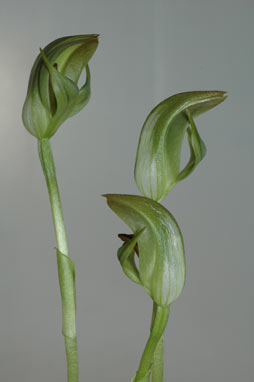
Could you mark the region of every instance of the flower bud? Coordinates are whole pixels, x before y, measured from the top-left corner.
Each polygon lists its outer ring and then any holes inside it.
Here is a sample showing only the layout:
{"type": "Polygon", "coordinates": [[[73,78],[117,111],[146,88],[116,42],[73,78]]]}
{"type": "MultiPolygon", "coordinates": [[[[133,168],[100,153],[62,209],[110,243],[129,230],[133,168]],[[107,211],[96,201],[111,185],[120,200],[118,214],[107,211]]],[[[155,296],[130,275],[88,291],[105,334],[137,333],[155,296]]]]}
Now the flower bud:
{"type": "Polygon", "coordinates": [[[167,209],[158,203],[150,199],[139,196],[127,195],[110,194],[106,195],[108,205],[129,227],[135,235],[125,242],[122,247],[118,250],[118,257],[125,273],[131,280],[142,285],[157,305],[162,306],[166,306],[172,303],[179,295],[183,288],[185,280],[185,261],[183,239],[179,228],[174,218],[167,209]],[[136,243],[138,244],[138,267],[134,259],[134,251],[136,243]]]}
{"type": "Polygon", "coordinates": [[[27,130],[38,139],[49,138],[53,135],[64,121],[78,112],[86,105],[90,97],[90,73],[88,65],[89,60],[93,56],[98,44],[98,35],[82,35],[78,36],[64,37],[54,41],[41,50],[39,55],[35,61],[30,76],[27,94],[22,113],[23,122],[27,130]],[[86,82],[80,89],[77,84],[80,76],[84,68],[86,68],[86,82]]]}
{"type": "Polygon", "coordinates": [[[206,152],[206,148],[197,131],[193,118],[198,115],[214,107],[226,99],[226,93],[221,91],[195,91],[177,94],[163,101],[153,109],[146,119],[141,132],[137,151],[135,167],[135,179],[140,192],[144,195],[159,202],[171,189],[177,182],[187,177],[195,168],[202,159],[206,152]],[[180,163],[183,138],[186,132],[190,149],[190,157],[189,161],[184,169],[180,172],[180,163]]]}

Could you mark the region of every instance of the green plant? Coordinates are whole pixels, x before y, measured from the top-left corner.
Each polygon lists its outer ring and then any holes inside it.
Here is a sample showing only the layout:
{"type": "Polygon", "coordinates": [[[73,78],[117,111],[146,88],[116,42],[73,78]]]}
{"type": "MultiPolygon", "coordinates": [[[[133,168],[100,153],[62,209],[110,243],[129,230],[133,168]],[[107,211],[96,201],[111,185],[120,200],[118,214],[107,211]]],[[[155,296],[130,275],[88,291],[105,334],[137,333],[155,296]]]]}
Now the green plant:
{"type": "MultiPolygon", "coordinates": [[[[133,382],[149,382],[151,375],[153,382],[163,382],[163,336],[169,316],[170,306],[180,294],[184,286],[185,278],[185,260],[183,240],[180,229],[175,219],[169,211],[159,203],[175,184],[187,177],[203,158],[206,152],[205,146],[198,133],[193,118],[224,101],[226,93],[218,91],[197,91],[178,94],[167,99],[154,108],[145,121],[140,137],[135,164],[135,179],[139,189],[144,196],[105,194],[109,206],[129,227],[133,233],[118,235],[124,242],[117,254],[124,273],[134,282],[142,286],[153,300],[153,310],[150,335],[144,350],[137,372],[133,378],[133,382]],[[182,142],[186,134],[190,150],[190,158],[184,169],[180,169],[182,142]]],[[[69,253],[61,204],[50,140],[63,122],[83,109],[90,97],[90,72],[88,64],[98,45],[98,35],[81,35],[57,39],[40,51],[31,71],[26,99],[23,108],[22,116],[25,127],[38,141],[38,151],[48,190],[57,242],[57,263],[62,305],[62,323],[66,352],[68,376],[68,382],[78,382],[78,354],[76,332],[75,269],[69,253]],[[80,89],[77,84],[84,67],[86,71],[86,82],[80,89]]]]}
{"type": "Polygon", "coordinates": [[[184,286],[185,278],[185,260],[183,240],[181,232],[172,214],[159,203],[172,188],[181,180],[189,176],[206,154],[206,149],[204,143],[200,137],[194,122],[192,118],[214,107],[226,99],[226,93],[219,91],[197,91],[177,94],[165,100],[155,107],[148,116],[141,131],[135,165],[135,180],[140,191],[144,196],[109,194],[105,195],[109,206],[128,226],[133,234],[120,234],[119,236],[124,242],[118,251],[118,258],[125,274],[134,282],[142,286],[153,300],[153,310],[150,335],[145,347],[137,372],[133,378],[132,382],[149,382],[152,374],[152,382],[163,382],[164,357],[163,335],[168,321],[170,306],[180,294],[184,286]],[[180,164],[182,144],[186,133],[190,150],[190,159],[184,168],[180,171],[180,164]]]}
{"type": "Polygon", "coordinates": [[[27,94],[22,113],[23,123],[28,131],[37,138],[39,155],[48,190],[57,244],[57,263],[62,305],[62,331],[65,341],[68,376],[68,382],[78,382],[78,354],[76,332],[75,267],[69,256],[68,246],[60,198],[50,140],[64,121],[77,113],[86,105],[90,97],[90,72],[88,64],[98,45],[98,35],[80,35],[60,38],[54,41],[41,50],[32,68],[30,76],[27,94]],[[84,67],[86,71],[86,82],[80,89],[77,84],[84,67]]]}

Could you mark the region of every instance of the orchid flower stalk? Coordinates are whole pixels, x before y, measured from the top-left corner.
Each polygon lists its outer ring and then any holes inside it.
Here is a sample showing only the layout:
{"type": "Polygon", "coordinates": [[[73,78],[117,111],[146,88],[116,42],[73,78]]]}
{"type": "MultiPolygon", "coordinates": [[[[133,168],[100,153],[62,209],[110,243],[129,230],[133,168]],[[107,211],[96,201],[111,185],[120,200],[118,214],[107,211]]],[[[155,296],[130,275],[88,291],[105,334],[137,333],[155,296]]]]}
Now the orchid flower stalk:
{"type": "Polygon", "coordinates": [[[169,211],[159,203],[178,182],[189,176],[206,154],[205,144],[200,137],[195,124],[193,118],[221,103],[226,97],[226,93],[219,91],[196,91],[177,94],[163,101],[153,109],[146,119],[141,132],[137,151],[135,167],[135,180],[140,191],[144,196],[109,194],[105,195],[109,206],[127,225],[131,230],[133,234],[119,234],[124,243],[119,249],[117,255],[123,270],[127,277],[144,288],[153,301],[153,311],[150,332],[138,369],[131,382],[149,382],[152,377],[152,382],[163,382],[164,349],[163,342],[163,336],[169,316],[170,306],[182,292],[185,281],[185,257],[183,239],[180,229],[175,219],[169,211]],[[181,171],[180,166],[181,154],[183,139],[186,134],[190,150],[190,157],[188,163],[181,171]]]}
{"type": "Polygon", "coordinates": [[[65,342],[68,382],[78,382],[79,378],[78,371],[78,355],[76,329],[76,302],[75,279],[75,267],[69,255],[67,239],[61,203],[50,139],[56,132],[65,120],[79,112],[88,103],[90,96],[90,72],[88,64],[98,45],[98,35],[80,35],[60,38],[52,42],[41,50],[32,68],[29,81],[27,94],[22,113],[23,122],[26,128],[33,136],[37,138],[39,157],[47,185],[56,237],[57,246],[56,250],[59,282],[62,304],[62,332],[65,342]],[[86,82],[80,89],[77,84],[84,67],[86,71],[86,82]]]}

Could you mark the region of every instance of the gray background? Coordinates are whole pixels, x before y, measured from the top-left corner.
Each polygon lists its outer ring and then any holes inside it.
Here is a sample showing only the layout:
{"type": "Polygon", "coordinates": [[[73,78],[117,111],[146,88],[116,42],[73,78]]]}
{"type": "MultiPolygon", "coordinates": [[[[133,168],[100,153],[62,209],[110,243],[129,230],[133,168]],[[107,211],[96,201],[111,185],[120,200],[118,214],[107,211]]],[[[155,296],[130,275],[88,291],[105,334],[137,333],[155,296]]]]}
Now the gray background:
{"type": "Polygon", "coordinates": [[[52,141],[72,257],[76,265],[77,278],[78,325],[81,381],[125,382],[130,380],[137,367],[148,333],[152,304],[143,289],[129,282],[120,269],[116,256],[119,242],[115,234],[126,230],[124,224],[109,210],[100,194],[109,192],[120,193],[138,193],[133,176],[133,170],[138,137],[144,120],[155,104],[172,94],[182,91],[205,89],[227,90],[230,96],[226,102],[197,120],[197,126],[209,149],[206,158],[191,177],[177,185],[163,203],[174,214],[180,225],[185,239],[187,263],[187,283],[182,295],[173,305],[166,333],[166,382],[250,382],[253,377],[253,249],[253,71],[253,0],[212,0],[127,0],[52,1],[10,0],[1,2],[0,23],[1,47],[0,74],[0,113],[1,117],[0,162],[1,185],[0,210],[0,307],[0,382],[62,382],[66,380],[65,359],[60,324],[61,316],[54,247],[55,241],[46,188],[36,152],[36,141],[22,126],[21,115],[30,69],[40,47],[61,36],[86,33],[101,33],[100,45],[91,63],[93,96],[85,110],[64,124],[52,141]]]}

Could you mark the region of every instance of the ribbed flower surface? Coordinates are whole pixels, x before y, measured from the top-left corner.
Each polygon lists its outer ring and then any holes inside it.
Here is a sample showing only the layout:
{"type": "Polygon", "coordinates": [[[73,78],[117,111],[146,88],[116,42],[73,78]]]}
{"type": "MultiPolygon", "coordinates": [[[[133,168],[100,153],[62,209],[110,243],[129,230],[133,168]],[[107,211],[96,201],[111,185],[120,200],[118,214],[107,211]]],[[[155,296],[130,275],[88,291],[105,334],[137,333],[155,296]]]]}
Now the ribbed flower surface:
{"type": "Polygon", "coordinates": [[[191,173],[205,154],[205,146],[198,134],[192,118],[214,107],[223,101],[226,97],[225,92],[217,91],[194,91],[190,92],[180,93],[170,97],[163,101],[154,108],[148,116],[143,126],[140,137],[137,151],[135,167],[135,179],[140,192],[147,197],[160,201],[171,189],[178,181],[183,179],[191,173]],[[184,170],[180,172],[180,163],[183,138],[187,132],[191,155],[189,162],[184,170]]]}
{"type": "Polygon", "coordinates": [[[138,267],[140,282],[152,298],[158,305],[163,306],[171,304],[179,295],[183,288],[185,280],[185,261],[183,239],[179,228],[174,218],[167,209],[158,203],[150,199],[141,196],[127,195],[109,194],[104,196],[106,196],[109,207],[127,224],[134,234],[139,234],[137,242],[139,251],[138,267]],[[143,233],[139,233],[143,229],[143,233]]]}
{"type": "Polygon", "coordinates": [[[38,139],[49,138],[53,135],[64,121],[78,112],[86,105],[90,97],[90,73],[88,65],[89,60],[93,56],[98,44],[98,35],[80,35],[60,38],[54,41],[45,47],[38,56],[35,61],[30,75],[27,94],[22,113],[23,122],[27,130],[38,139]],[[86,82],[80,89],[77,84],[84,68],[86,68],[86,82]]]}

